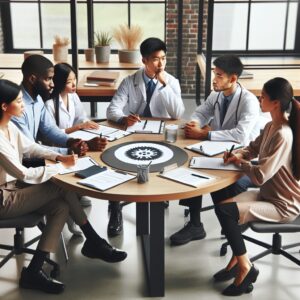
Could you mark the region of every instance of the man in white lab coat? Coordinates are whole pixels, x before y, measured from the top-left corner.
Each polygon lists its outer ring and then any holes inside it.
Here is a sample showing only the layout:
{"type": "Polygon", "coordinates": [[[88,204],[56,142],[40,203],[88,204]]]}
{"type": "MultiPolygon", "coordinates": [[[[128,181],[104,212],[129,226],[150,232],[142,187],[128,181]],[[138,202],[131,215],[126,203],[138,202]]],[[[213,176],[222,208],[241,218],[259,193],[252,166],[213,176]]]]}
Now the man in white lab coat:
{"type": "MultiPolygon", "coordinates": [[[[258,100],[254,95],[244,88],[238,83],[238,79],[242,72],[243,66],[239,58],[233,55],[225,55],[217,58],[213,63],[215,67],[214,70],[213,89],[214,89],[203,104],[200,105],[193,114],[190,122],[185,125],[185,137],[200,140],[223,141],[232,141],[246,145],[258,136],[261,128],[265,123],[262,119],[258,100]]],[[[180,205],[189,206],[190,217],[190,221],[181,229],[170,237],[171,245],[182,245],[194,240],[204,239],[206,235],[200,216],[200,211],[202,207],[202,196],[198,196],[190,199],[181,200],[180,205]]],[[[246,190],[251,184],[249,178],[245,176],[231,186],[211,194],[214,203],[230,198],[246,190]]]]}
{"type": "MultiPolygon", "coordinates": [[[[128,126],[132,125],[140,120],[140,116],[148,117],[178,119],[183,115],[184,107],[181,96],[181,91],[179,81],[174,77],[165,71],[166,61],[166,44],[158,38],[148,38],[141,43],[140,50],[144,67],[140,69],[134,74],[129,76],[123,80],[107,109],[107,119],[128,126]]],[[[111,214],[108,226],[108,236],[116,236],[122,232],[122,215],[119,202],[110,202],[111,214]]]]}

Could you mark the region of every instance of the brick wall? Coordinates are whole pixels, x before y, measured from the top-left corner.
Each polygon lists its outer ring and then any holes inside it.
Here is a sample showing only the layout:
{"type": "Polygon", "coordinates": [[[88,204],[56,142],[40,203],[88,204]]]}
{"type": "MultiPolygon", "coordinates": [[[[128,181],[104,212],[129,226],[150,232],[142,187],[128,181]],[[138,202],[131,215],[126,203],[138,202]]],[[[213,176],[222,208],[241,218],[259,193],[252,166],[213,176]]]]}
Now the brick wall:
{"type": "Polygon", "coordinates": [[[0,53],[2,53],[4,49],[4,45],[3,34],[2,25],[1,10],[0,12],[0,53]]]}
{"type": "MultiPolygon", "coordinates": [[[[195,95],[196,85],[196,67],[197,69],[196,60],[197,51],[198,29],[198,22],[199,0],[183,0],[183,11],[182,30],[183,34],[182,41],[182,63],[181,84],[182,94],[195,95]]],[[[167,0],[166,21],[166,41],[168,49],[167,67],[167,71],[176,76],[177,74],[177,67],[178,27],[178,0],[167,0]]]]}

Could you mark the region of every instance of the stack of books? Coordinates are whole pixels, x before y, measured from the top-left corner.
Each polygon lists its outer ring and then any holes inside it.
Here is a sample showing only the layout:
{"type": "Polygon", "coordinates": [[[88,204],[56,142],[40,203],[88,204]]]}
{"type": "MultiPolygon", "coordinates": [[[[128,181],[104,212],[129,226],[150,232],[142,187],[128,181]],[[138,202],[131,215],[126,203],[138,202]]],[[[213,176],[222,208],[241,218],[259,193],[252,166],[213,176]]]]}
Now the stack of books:
{"type": "Polygon", "coordinates": [[[86,86],[101,86],[99,85],[106,86],[114,86],[120,74],[119,72],[113,71],[96,70],[89,74],[86,79],[86,86]]]}

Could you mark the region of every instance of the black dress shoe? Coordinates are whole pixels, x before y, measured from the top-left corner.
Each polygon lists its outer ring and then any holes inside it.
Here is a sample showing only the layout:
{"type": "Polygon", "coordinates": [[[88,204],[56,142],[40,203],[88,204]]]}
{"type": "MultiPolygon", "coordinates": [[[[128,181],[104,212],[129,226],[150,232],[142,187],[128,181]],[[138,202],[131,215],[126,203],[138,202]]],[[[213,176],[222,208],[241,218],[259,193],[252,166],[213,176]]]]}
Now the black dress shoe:
{"type": "Polygon", "coordinates": [[[214,280],[219,282],[222,281],[226,281],[235,278],[238,269],[238,265],[236,263],[231,269],[227,270],[225,268],[219,271],[213,275],[214,279],[214,280]]]}
{"type": "Polygon", "coordinates": [[[111,212],[109,221],[107,229],[108,236],[110,237],[114,237],[121,234],[123,230],[123,223],[122,212],[121,208],[117,208],[111,207],[111,212]]]}
{"type": "Polygon", "coordinates": [[[223,290],[222,294],[226,296],[238,296],[243,294],[252,292],[253,288],[252,283],[254,283],[256,280],[258,276],[259,272],[259,270],[254,267],[254,265],[253,264],[250,270],[244,279],[238,286],[234,284],[229,285],[225,290],[223,290]]]}
{"type": "Polygon", "coordinates": [[[170,236],[171,245],[182,245],[187,243],[193,240],[198,240],[203,239],[207,236],[205,231],[202,222],[199,227],[194,225],[190,222],[188,222],[182,229],[170,236]]]}
{"type": "Polygon", "coordinates": [[[65,287],[63,283],[49,277],[42,269],[37,272],[32,272],[27,269],[24,267],[21,273],[21,276],[19,281],[19,285],[21,288],[28,289],[33,289],[40,290],[47,293],[58,294],[63,292],[65,287]]]}
{"type": "Polygon", "coordinates": [[[114,248],[103,239],[100,240],[96,242],[95,242],[88,240],[86,240],[81,251],[81,253],[85,256],[89,258],[96,258],[101,259],[107,262],[113,263],[122,261],[127,257],[127,253],[118,249],[114,248]]]}

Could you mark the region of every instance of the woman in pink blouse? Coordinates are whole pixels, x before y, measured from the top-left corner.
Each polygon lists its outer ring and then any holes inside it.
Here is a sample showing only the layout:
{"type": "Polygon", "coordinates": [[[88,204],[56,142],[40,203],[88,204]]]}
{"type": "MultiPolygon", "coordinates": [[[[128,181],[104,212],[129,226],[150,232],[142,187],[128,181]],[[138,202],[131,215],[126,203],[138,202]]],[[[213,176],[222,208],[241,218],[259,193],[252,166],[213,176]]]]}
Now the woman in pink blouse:
{"type": "Polygon", "coordinates": [[[215,281],[220,281],[235,278],[233,283],[223,291],[223,295],[234,296],[251,292],[253,288],[252,284],[256,281],[259,272],[250,261],[247,254],[245,244],[240,231],[239,225],[258,220],[283,223],[293,221],[300,213],[300,170],[295,169],[298,154],[295,147],[296,139],[296,128],[295,119],[288,118],[287,112],[292,108],[291,115],[295,113],[295,106],[300,104],[293,98],[293,90],[289,82],[282,78],[275,78],[265,83],[259,100],[262,112],[270,112],[272,119],[265,127],[261,135],[247,147],[231,154],[228,152],[224,152],[224,162],[238,164],[255,185],[260,186],[259,190],[243,192],[232,199],[228,199],[216,206],[215,210],[223,231],[233,251],[233,256],[226,267],[214,275],[215,281]],[[258,165],[251,164],[250,160],[258,156],[258,165]]]}
{"type": "Polygon", "coordinates": [[[7,80],[0,80],[0,217],[5,219],[20,216],[32,212],[36,212],[47,216],[47,222],[38,244],[36,252],[27,268],[23,268],[19,283],[21,288],[38,289],[48,293],[61,293],[64,289],[64,284],[49,277],[42,269],[43,263],[50,252],[55,252],[64,225],[69,214],[80,227],[86,238],[81,253],[91,258],[98,258],[108,262],[118,262],[124,260],[127,254],[112,247],[94,231],[78,201],[78,197],[75,193],[61,189],[49,180],[66,166],[73,166],[78,156],[74,155],[63,156],[51,150],[45,148],[29,140],[10,120],[12,116],[21,116],[24,110],[21,87],[7,80]],[[54,161],[60,161],[60,163],[32,168],[27,168],[21,164],[24,153],[32,157],[43,158],[54,161]],[[18,182],[22,182],[21,187],[18,182]]]}

